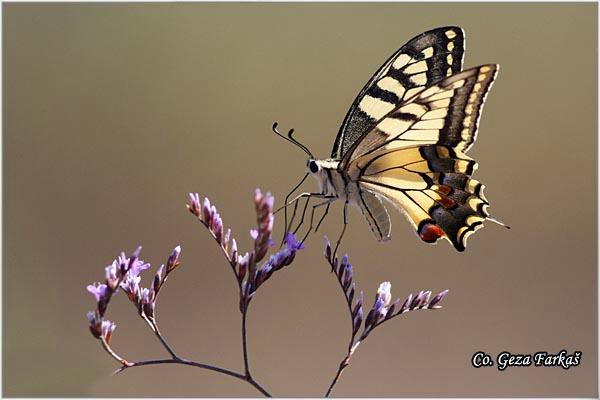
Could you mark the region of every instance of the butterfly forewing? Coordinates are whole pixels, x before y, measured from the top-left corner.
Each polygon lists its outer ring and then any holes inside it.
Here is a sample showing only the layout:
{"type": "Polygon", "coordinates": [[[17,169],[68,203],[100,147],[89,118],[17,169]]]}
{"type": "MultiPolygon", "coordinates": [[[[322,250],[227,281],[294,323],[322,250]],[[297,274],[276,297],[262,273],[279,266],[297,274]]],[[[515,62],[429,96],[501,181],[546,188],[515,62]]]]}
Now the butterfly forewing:
{"type": "Polygon", "coordinates": [[[387,114],[353,146],[342,162],[343,166],[355,159],[383,148],[389,149],[434,144],[446,145],[465,152],[472,146],[476,137],[478,125],[484,101],[497,73],[498,66],[492,64],[476,67],[453,75],[427,88],[387,114]]]}
{"type": "Polygon", "coordinates": [[[461,70],[464,50],[464,34],[461,28],[455,27],[443,27],[426,32],[414,38],[396,52],[374,75],[360,92],[347,114],[341,126],[332,151],[332,158],[340,160],[344,157],[353,144],[367,132],[372,130],[379,120],[415,94],[444,78],[461,70]]]}

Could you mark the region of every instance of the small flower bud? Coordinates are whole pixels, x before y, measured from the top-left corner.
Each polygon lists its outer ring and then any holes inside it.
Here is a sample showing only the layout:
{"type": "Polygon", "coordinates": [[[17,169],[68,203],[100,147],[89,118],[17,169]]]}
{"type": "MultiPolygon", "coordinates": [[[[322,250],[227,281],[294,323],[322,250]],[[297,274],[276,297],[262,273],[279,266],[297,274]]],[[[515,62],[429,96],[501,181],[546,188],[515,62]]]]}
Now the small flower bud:
{"type": "Polygon", "coordinates": [[[125,279],[121,284],[121,288],[125,291],[130,301],[137,303],[139,296],[139,284],[142,278],[138,276],[133,276],[128,274],[125,279]]]}
{"type": "Polygon", "coordinates": [[[351,286],[350,290],[348,294],[348,298],[347,300],[349,304],[351,304],[353,300],[355,293],[355,285],[354,281],[351,285],[351,286]]]}
{"type": "Polygon", "coordinates": [[[106,342],[106,343],[110,344],[111,338],[114,331],[117,325],[113,322],[108,320],[104,320],[101,324],[101,332],[103,337],[106,342]]]}
{"type": "Polygon", "coordinates": [[[187,206],[188,210],[196,216],[199,217],[201,214],[201,207],[199,195],[198,193],[189,193],[189,203],[187,206]]]}
{"type": "Polygon", "coordinates": [[[211,206],[210,202],[208,198],[204,198],[203,204],[202,207],[202,221],[208,226],[211,220],[211,206]]]}
{"type": "Polygon", "coordinates": [[[398,312],[398,314],[400,314],[408,310],[410,303],[411,305],[413,295],[411,294],[409,294],[409,295],[406,299],[398,312]]]}
{"type": "Polygon", "coordinates": [[[441,308],[441,306],[436,305],[448,294],[449,290],[447,289],[446,289],[435,296],[431,301],[428,306],[428,308],[433,309],[437,308],[441,308]]]}
{"type": "Polygon", "coordinates": [[[389,307],[385,316],[385,319],[392,317],[395,310],[399,304],[400,299],[398,299],[390,306],[389,307]]]}
{"type": "Polygon", "coordinates": [[[363,318],[363,311],[361,306],[357,310],[353,319],[353,336],[357,333],[360,328],[363,318]]]}
{"type": "Polygon", "coordinates": [[[171,254],[168,258],[166,265],[166,272],[167,274],[171,272],[173,270],[180,264],[179,261],[179,257],[181,252],[181,248],[178,244],[174,249],[171,254]]]}
{"type": "Polygon", "coordinates": [[[231,249],[231,253],[230,255],[232,261],[237,262],[238,254],[237,242],[236,242],[235,238],[232,239],[231,249]]]}
{"type": "Polygon", "coordinates": [[[344,276],[343,281],[343,288],[345,292],[347,291],[350,286],[352,282],[353,275],[352,268],[351,264],[346,264],[344,276]]]}
{"type": "Polygon", "coordinates": [[[324,240],[326,241],[326,246],[325,255],[327,259],[327,260],[331,261],[332,260],[331,258],[332,254],[331,253],[332,251],[330,242],[327,236],[324,236],[324,240]]]}
{"type": "Polygon", "coordinates": [[[158,270],[153,280],[153,288],[154,292],[158,292],[159,291],[162,284],[162,275],[164,267],[164,263],[158,270]]]}
{"type": "Polygon", "coordinates": [[[409,306],[409,310],[413,310],[419,306],[423,298],[424,294],[423,290],[422,292],[421,290],[413,299],[409,306]]]}
{"type": "Polygon", "coordinates": [[[101,337],[102,333],[101,325],[102,323],[102,318],[97,311],[89,311],[87,314],[87,318],[89,323],[89,327],[90,331],[94,337],[98,339],[101,337]]]}
{"type": "Polygon", "coordinates": [[[386,306],[390,303],[391,299],[391,283],[386,281],[386,282],[381,283],[377,291],[377,297],[382,299],[384,307],[385,306],[386,306]]]}
{"type": "Polygon", "coordinates": [[[231,234],[231,230],[229,227],[225,232],[223,240],[223,247],[226,253],[227,253],[229,249],[229,245],[231,234]]]}
{"type": "Polygon", "coordinates": [[[95,283],[86,287],[88,292],[92,294],[96,300],[97,303],[103,302],[108,300],[112,294],[110,289],[107,284],[95,283]]]}
{"type": "Polygon", "coordinates": [[[119,282],[119,264],[116,259],[113,263],[105,268],[105,277],[107,286],[109,287],[111,291],[114,291],[117,286],[119,282]]]}
{"type": "Polygon", "coordinates": [[[432,293],[431,291],[425,291],[420,305],[420,308],[426,308],[430,299],[430,297],[432,293]]]}

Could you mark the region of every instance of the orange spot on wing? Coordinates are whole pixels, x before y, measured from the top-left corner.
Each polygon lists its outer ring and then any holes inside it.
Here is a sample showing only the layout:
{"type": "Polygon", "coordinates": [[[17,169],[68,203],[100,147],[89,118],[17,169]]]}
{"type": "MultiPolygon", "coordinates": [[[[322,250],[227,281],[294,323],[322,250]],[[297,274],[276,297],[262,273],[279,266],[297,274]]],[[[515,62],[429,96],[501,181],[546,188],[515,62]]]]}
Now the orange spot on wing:
{"type": "Polygon", "coordinates": [[[452,199],[448,197],[444,196],[441,196],[440,200],[437,201],[446,209],[450,209],[456,206],[456,202],[452,199]]]}
{"type": "Polygon", "coordinates": [[[441,237],[445,235],[444,231],[438,226],[433,223],[426,223],[419,229],[419,235],[422,240],[426,242],[431,243],[437,241],[441,237]]]}
{"type": "Polygon", "coordinates": [[[444,195],[448,195],[452,192],[452,188],[450,186],[444,185],[439,185],[436,190],[439,193],[444,195]]]}

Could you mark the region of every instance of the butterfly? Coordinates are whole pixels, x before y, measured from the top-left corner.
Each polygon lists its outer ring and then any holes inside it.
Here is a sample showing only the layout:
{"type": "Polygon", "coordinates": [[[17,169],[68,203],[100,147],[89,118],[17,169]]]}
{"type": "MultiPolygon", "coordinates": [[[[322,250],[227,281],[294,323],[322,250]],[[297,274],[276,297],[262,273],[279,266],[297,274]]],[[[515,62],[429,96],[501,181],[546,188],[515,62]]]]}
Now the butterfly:
{"type": "Polygon", "coordinates": [[[377,240],[384,242],[391,239],[391,221],[386,205],[391,204],[404,213],[420,240],[432,244],[443,238],[449,240],[457,251],[465,251],[467,238],[481,227],[486,219],[504,225],[490,216],[483,185],[471,177],[477,168],[477,163],[466,154],[475,142],[484,101],[497,75],[499,65],[488,64],[462,70],[465,45],[464,33],[461,28],[452,26],[434,29],[416,36],[394,53],[379,69],[362,89],[348,111],[335,140],[330,159],[316,159],[308,149],[293,137],[293,129],[286,137],[277,130],[277,123],[273,127],[274,132],[295,144],[308,154],[307,173],[286,199],[285,205],[287,221],[287,206],[295,203],[293,221],[300,198],[307,198],[303,214],[302,221],[310,198],[321,198],[321,202],[313,206],[309,233],[312,228],[315,209],[327,205],[318,227],[327,213],[332,202],[339,200],[344,201],[344,227],[336,246],[336,250],[346,229],[348,204],[353,205],[360,209],[377,240]],[[304,192],[288,203],[289,197],[311,174],[319,185],[319,192],[304,192]]]}

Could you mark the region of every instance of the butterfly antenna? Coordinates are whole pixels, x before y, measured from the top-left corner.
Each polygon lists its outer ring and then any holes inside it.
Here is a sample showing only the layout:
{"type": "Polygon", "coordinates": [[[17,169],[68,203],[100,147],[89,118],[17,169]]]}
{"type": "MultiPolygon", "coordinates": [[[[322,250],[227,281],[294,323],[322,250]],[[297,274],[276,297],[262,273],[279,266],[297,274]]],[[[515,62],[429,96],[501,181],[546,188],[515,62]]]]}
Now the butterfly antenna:
{"type": "Polygon", "coordinates": [[[485,218],[489,220],[491,220],[490,221],[500,225],[508,229],[511,229],[511,227],[507,225],[502,222],[490,217],[485,218]]]}
{"type": "Polygon", "coordinates": [[[308,148],[293,137],[294,129],[290,129],[290,130],[287,135],[288,136],[283,135],[277,128],[279,123],[275,122],[272,127],[273,132],[277,135],[290,142],[298,147],[306,153],[310,158],[314,158],[313,154],[310,152],[308,148]]]}

